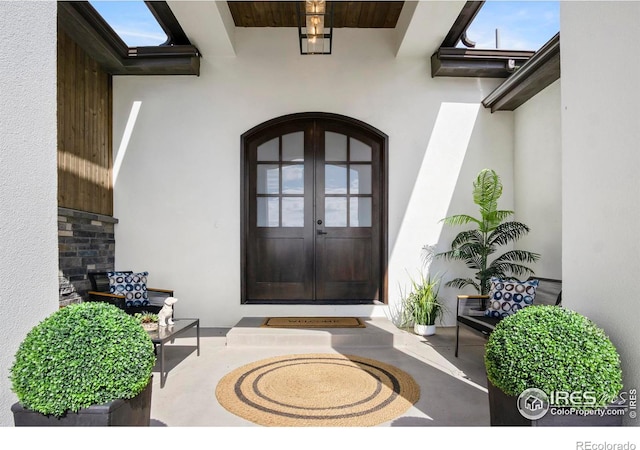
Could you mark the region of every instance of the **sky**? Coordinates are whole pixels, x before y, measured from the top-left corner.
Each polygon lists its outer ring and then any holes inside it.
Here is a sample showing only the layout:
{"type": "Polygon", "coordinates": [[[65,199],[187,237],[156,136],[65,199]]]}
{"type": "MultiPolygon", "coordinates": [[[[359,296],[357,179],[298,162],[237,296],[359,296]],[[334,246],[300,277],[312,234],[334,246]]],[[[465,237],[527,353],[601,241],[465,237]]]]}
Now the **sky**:
{"type": "Polygon", "coordinates": [[[497,48],[511,50],[537,50],[556,34],[559,30],[559,1],[487,1],[483,6],[467,31],[467,38],[476,43],[476,48],[485,49],[489,48],[493,49],[497,48]],[[495,29],[499,29],[499,47],[496,47],[495,29]]]}
{"type": "MultiPolygon", "coordinates": [[[[467,31],[467,37],[476,43],[476,48],[496,48],[496,29],[499,30],[499,48],[511,50],[537,50],[559,31],[559,1],[511,1],[497,0],[486,2],[467,31]]],[[[154,46],[166,42],[166,36],[143,1],[90,1],[99,11],[123,39],[128,46],[154,46]]]]}
{"type": "Polygon", "coordinates": [[[125,42],[129,47],[142,46],[155,46],[164,43],[168,38],[143,1],[89,1],[91,3],[125,42]]]}

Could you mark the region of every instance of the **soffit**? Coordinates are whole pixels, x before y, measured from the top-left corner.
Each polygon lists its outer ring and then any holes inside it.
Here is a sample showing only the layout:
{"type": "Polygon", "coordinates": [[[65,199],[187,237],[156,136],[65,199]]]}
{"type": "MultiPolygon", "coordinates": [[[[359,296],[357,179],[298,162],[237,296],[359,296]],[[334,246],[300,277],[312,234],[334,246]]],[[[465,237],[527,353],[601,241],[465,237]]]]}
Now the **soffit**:
{"type": "MultiPolygon", "coordinates": [[[[337,19],[336,24],[342,28],[361,29],[371,26],[370,30],[393,31],[388,35],[397,56],[423,57],[428,58],[439,46],[447,32],[465,4],[465,0],[429,1],[419,1],[366,2],[335,2],[337,19]]],[[[176,0],[167,2],[181,24],[192,43],[200,50],[203,57],[222,56],[234,56],[236,52],[237,31],[241,29],[261,29],[266,33],[270,30],[284,29],[286,25],[297,27],[294,21],[296,12],[295,2],[184,1],[176,0]]]]}
{"type": "MultiPolygon", "coordinates": [[[[395,28],[403,7],[404,1],[336,1],[327,3],[327,10],[333,5],[334,9],[333,24],[334,28],[395,28]]],[[[304,2],[280,1],[227,1],[235,26],[240,27],[298,27],[297,18],[296,2],[300,5],[304,12],[304,2]]]]}

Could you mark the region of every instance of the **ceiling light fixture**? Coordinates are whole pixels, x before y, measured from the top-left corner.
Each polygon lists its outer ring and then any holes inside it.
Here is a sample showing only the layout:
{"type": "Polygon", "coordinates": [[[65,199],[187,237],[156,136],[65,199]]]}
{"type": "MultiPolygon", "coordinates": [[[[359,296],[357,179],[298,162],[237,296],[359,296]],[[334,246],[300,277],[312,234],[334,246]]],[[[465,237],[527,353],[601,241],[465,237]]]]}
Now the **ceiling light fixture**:
{"type": "Polygon", "coordinates": [[[304,12],[301,7],[300,2],[296,3],[298,19],[298,27],[300,46],[300,54],[305,55],[331,54],[332,49],[333,31],[333,3],[331,2],[328,8],[326,0],[306,0],[304,3],[304,12]]]}

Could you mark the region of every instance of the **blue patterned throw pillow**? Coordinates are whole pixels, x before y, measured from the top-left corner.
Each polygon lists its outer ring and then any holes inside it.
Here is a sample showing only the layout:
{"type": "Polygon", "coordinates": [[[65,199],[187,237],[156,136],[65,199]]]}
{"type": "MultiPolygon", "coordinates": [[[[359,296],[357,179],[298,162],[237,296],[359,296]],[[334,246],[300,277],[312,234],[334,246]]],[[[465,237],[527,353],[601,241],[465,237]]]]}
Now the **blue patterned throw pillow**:
{"type": "Polygon", "coordinates": [[[504,280],[492,276],[487,309],[485,311],[484,315],[488,317],[503,318],[515,313],[519,310],[527,306],[533,304],[537,287],[540,280],[530,280],[521,282],[514,280],[504,280]]]}
{"type": "Polygon", "coordinates": [[[127,307],[142,306],[149,306],[148,294],[146,285],[147,281],[148,272],[131,273],[119,272],[108,272],[107,275],[109,279],[109,291],[111,294],[122,295],[125,297],[125,304],[127,307]]]}

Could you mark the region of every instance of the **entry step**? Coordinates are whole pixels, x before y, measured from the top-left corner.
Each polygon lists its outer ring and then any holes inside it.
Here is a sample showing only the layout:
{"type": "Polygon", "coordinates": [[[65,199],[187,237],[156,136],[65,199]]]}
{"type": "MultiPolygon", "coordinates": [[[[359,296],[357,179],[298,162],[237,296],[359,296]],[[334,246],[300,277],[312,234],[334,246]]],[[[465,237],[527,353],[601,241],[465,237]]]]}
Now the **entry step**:
{"type": "Polygon", "coordinates": [[[261,347],[273,346],[312,347],[385,347],[389,348],[406,346],[412,337],[405,331],[399,329],[389,320],[383,317],[359,318],[365,323],[365,328],[279,328],[262,326],[267,318],[261,317],[244,317],[226,334],[226,346],[231,347],[238,346],[261,347]]]}

